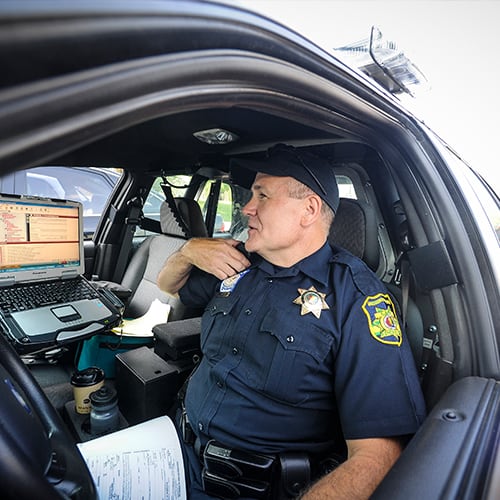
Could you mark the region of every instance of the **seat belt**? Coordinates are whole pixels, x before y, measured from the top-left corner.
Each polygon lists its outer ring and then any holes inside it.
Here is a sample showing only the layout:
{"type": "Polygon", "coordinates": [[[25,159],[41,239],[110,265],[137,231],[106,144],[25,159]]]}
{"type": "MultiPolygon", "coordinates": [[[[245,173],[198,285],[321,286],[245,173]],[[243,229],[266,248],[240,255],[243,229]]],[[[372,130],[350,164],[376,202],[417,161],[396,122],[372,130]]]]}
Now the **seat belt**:
{"type": "Polygon", "coordinates": [[[409,293],[410,281],[410,266],[407,252],[411,249],[408,226],[406,216],[403,210],[398,205],[394,208],[402,211],[398,214],[405,217],[399,226],[399,239],[401,246],[401,250],[399,256],[396,261],[396,273],[394,278],[394,282],[401,287],[401,318],[404,328],[406,328],[409,293]]]}
{"type": "Polygon", "coordinates": [[[410,280],[409,276],[410,270],[409,261],[405,251],[400,255],[399,266],[400,279],[401,293],[401,313],[403,325],[406,329],[407,316],[408,304],[409,292],[410,280]]]}
{"type": "Polygon", "coordinates": [[[217,179],[216,181],[212,183],[207,201],[206,219],[205,222],[207,228],[210,235],[213,235],[215,226],[217,206],[217,202],[219,198],[221,186],[221,179],[217,179]]]}
{"type": "Polygon", "coordinates": [[[125,219],[125,228],[124,235],[117,262],[113,275],[112,282],[120,283],[123,277],[128,260],[128,256],[131,248],[136,226],[139,225],[143,216],[142,211],[143,202],[141,197],[134,197],[128,201],[129,212],[128,215],[125,219]]]}
{"type": "MultiPolygon", "coordinates": [[[[431,359],[432,352],[436,351],[439,357],[439,340],[437,327],[433,324],[423,330],[422,347],[421,359],[419,361],[419,366],[417,366],[420,381],[422,384],[431,359]]],[[[401,317],[404,327],[406,326],[409,293],[410,271],[410,265],[409,258],[405,250],[400,256],[398,260],[398,269],[399,275],[397,279],[401,288],[401,317]]]]}

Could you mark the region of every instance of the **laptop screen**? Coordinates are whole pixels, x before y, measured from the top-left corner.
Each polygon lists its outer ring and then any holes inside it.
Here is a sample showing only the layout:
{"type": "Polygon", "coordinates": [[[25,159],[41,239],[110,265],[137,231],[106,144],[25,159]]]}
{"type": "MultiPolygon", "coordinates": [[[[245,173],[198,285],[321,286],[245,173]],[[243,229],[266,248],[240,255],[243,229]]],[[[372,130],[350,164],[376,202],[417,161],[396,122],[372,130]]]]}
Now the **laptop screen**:
{"type": "Polygon", "coordinates": [[[84,265],[83,250],[82,205],[77,202],[0,194],[0,284],[5,285],[15,282],[34,281],[82,274],[84,265]]]}

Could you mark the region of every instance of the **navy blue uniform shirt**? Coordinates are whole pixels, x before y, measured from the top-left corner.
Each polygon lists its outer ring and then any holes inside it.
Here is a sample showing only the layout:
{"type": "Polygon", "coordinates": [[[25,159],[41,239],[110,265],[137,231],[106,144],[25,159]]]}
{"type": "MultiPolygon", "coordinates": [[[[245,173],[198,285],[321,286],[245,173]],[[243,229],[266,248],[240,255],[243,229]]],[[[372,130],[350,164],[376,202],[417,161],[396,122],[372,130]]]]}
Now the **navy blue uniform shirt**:
{"type": "Polygon", "coordinates": [[[414,433],[425,417],[424,403],[409,342],[401,333],[393,305],[384,286],[363,262],[342,249],[325,245],[319,250],[290,268],[278,268],[256,255],[252,256],[252,266],[236,276],[222,282],[215,277],[194,268],[188,281],[178,294],[185,305],[205,308],[202,320],[201,345],[203,356],[188,385],[185,402],[189,421],[202,442],[211,437],[230,447],[272,453],[288,450],[324,451],[340,439],[396,436],[414,433]]]}

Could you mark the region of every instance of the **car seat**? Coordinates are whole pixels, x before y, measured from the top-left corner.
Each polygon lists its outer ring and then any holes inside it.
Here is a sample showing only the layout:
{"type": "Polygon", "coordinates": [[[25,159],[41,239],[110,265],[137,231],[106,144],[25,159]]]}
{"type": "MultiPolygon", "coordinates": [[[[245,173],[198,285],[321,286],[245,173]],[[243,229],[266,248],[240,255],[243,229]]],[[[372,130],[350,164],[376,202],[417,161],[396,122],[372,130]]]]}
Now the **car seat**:
{"type": "Polygon", "coordinates": [[[181,247],[188,240],[188,235],[183,226],[188,229],[191,237],[207,237],[208,235],[200,207],[196,201],[188,198],[174,198],[175,206],[173,211],[165,200],[160,207],[160,223],[162,234],[147,237],[136,250],[128,264],[121,282],[122,286],[133,291],[124,310],[124,317],[135,318],[146,313],[155,298],[171,305],[169,320],[177,320],[194,316],[199,312],[187,308],[176,298],[170,296],[159,289],[156,283],[157,277],[167,258],[181,247]],[[182,226],[179,220],[180,216],[182,220],[182,226]]]}
{"type": "Polygon", "coordinates": [[[376,217],[374,212],[369,205],[358,200],[346,198],[341,198],[339,204],[332,226],[330,230],[329,239],[330,243],[340,246],[360,258],[375,272],[378,268],[380,255],[376,217]]]}
{"type": "MultiPolygon", "coordinates": [[[[380,253],[378,238],[378,226],[373,208],[369,205],[359,200],[341,198],[329,235],[329,242],[345,249],[361,259],[375,272],[378,268],[380,253]]],[[[416,364],[420,367],[422,357],[424,330],[421,314],[415,302],[409,297],[405,313],[406,325],[405,330],[410,343],[416,364]]],[[[384,283],[395,300],[397,306],[402,305],[402,295],[401,288],[391,283],[384,283]]]]}

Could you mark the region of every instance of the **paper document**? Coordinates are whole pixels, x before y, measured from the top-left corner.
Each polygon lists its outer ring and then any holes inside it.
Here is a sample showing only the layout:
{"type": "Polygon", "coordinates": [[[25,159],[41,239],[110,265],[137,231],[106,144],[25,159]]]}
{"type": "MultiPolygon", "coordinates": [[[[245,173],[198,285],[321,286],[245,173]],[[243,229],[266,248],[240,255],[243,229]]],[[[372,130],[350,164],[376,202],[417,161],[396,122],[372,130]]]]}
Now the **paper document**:
{"type": "Polygon", "coordinates": [[[142,316],[138,318],[129,320],[123,320],[121,324],[111,330],[118,335],[131,336],[152,337],[153,335],[152,329],[155,325],[167,322],[171,306],[168,304],[163,303],[156,298],[151,304],[149,310],[142,316]]]}
{"type": "Polygon", "coordinates": [[[87,464],[95,483],[100,500],[187,500],[182,453],[176,430],[173,423],[169,417],[163,416],[77,445],[87,464]]]}

